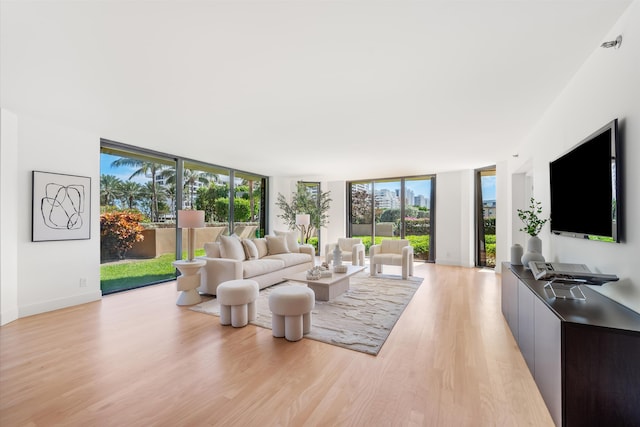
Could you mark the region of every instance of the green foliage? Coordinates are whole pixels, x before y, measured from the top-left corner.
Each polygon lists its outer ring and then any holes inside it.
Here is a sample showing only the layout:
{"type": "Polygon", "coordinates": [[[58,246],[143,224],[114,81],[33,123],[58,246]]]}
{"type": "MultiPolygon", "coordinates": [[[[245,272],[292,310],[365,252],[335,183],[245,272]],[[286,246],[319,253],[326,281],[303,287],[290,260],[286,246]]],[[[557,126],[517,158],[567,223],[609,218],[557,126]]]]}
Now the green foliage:
{"type": "Polygon", "coordinates": [[[486,243],[485,246],[485,250],[487,257],[487,258],[491,258],[495,259],[496,253],[496,244],[494,243],[486,243]]]}
{"type": "Polygon", "coordinates": [[[390,222],[395,223],[399,222],[400,218],[400,209],[386,209],[381,213],[380,217],[380,221],[378,222],[390,222]]]}
{"type": "Polygon", "coordinates": [[[496,230],[496,219],[494,218],[485,218],[484,220],[483,218],[483,223],[484,231],[485,235],[490,234],[495,234],[496,230]]]}
{"type": "Polygon", "coordinates": [[[405,231],[408,236],[413,235],[429,235],[430,229],[430,220],[427,218],[410,218],[406,217],[405,220],[405,225],[406,229],[405,231]]]}
{"type": "MultiPolygon", "coordinates": [[[[249,199],[234,198],[234,222],[249,222],[251,217],[250,206],[249,199]]],[[[214,203],[214,216],[217,221],[225,221],[228,217],[229,203],[230,203],[228,198],[217,198],[214,203]]]]}
{"type": "Polygon", "coordinates": [[[143,228],[139,223],[144,219],[143,215],[136,211],[130,210],[116,211],[105,212],[100,215],[101,235],[101,253],[103,258],[116,257],[119,259],[124,259],[128,251],[133,247],[134,243],[142,241],[144,238],[142,234],[143,228]]]}
{"type": "Polygon", "coordinates": [[[533,196],[530,200],[530,205],[528,210],[517,209],[518,216],[523,222],[525,226],[519,230],[525,232],[531,236],[537,236],[548,219],[539,218],[539,216],[542,212],[541,202],[536,202],[533,196]]]}
{"type": "Polygon", "coordinates": [[[495,244],[496,242],[496,235],[494,234],[485,234],[485,244],[490,244],[488,243],[495,244]]]}
{"type": "Polygon", "coordinates": [[[226,183],[222,185],[212,184],[207,187],[200,187],[197,191],[195,202],[196,209],[205,211],[205,222],[224,222],[228,220],[228,212],[229,188],[226,183]],[[223,199],[227,200],[227,206],[221,206],[215,202],[219,199],[223,199]]]}
{"type": "Polygon", "coordinates": [[[406,237],[410,242],[411,246],[413,246],[414,250],[414,255],[417,257],[423,257],[428,258],[428,254],[430,245],[430,235],[409,235],[406,237]]]}
{"type": "Polygon", "coordinates": [[[282,210],[282,214],[276,215],[283,220],[291,230],[300,229],[304,236],[304,242],[308,242],[315,230],[327,225],[328,223],[328,211],[332,200],[330,197],[330,192],[321,192],[317,195],[311,193],[308,189],[307,185],[302,182],[298,182],[297,190],[292,196],[290,204],[283,195],[279,193],[276,202],[276,206],[282,210]],[[310,214],[310,226],[299,226],[296,223],[296,214],[310,214]]]}

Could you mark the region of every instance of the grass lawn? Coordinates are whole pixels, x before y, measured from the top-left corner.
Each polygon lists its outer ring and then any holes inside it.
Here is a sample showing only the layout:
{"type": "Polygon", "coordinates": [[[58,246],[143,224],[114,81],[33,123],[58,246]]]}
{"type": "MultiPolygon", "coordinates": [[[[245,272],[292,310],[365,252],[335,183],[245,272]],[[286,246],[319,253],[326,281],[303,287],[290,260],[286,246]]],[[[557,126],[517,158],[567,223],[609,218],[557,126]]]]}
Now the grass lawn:
{"type": "MultiPolygon", "coordinates": [[[[101,265],[100,280],[101,278],[101,288],[103,295],[115,292],[139,287],[151,284],[176,279],[176,270],[172,263],[175,259],[174,254],[165,254],[156,258],[143,260],[129,260],[126,262],[119,262],[109,263],[101,265]]],[[[204,255],[204,249],[194,251],[196,256],[204,255]]],[[[184,260],[186,257],[186,251],[183,255],[184,260]]]]}

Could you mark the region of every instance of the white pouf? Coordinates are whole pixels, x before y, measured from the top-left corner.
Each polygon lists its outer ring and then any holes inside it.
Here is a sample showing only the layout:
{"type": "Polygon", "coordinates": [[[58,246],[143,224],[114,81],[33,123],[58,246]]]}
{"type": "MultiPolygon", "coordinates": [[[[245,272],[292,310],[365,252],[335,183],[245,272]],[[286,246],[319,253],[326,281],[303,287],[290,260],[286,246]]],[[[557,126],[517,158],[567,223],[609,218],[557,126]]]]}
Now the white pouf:
{"type": "Polygon", "coordinates": [[[217,289],[217,298],[220,305],[220,323],[225,326],[230,324],[234,327],[243,327],[247,325],[249,321],[255,320],[257,312],[257,307],[255,302],[259,293],[259,286],[257,282],[252,280],[241,279],[228,281],[221,283],[217,289]]]}
{"type": "Polygon", "coordinates": [[[312,289],[301,286],[283,286],[273,290],[269,298],[269,307],[272,313],[272,329],[274,337],[284,337],[289,341],[299,341],[303,336],[303,334],[309,333],[311,329],[311,311],[315,305],[315,295],[312,289]]]}

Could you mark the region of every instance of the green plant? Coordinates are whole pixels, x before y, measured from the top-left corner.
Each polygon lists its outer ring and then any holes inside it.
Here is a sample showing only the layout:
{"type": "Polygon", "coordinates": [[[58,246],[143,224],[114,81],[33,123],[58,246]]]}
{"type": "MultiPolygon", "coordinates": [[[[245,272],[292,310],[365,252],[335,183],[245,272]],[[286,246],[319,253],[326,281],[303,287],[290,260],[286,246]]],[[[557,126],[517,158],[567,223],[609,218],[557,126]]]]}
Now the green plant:
{"type": "Polygon", "coordinates": [[[541,202],[537,202],[533,197],[530,200],[530,204],[528,210],[517,209],[518,216],[523,222],[525,226],[519,230],[525,232],[531,236],[537,236],[548,219],[543,219],[539,217],[542,212],[541,202]]]}
{"type": "Polygon", "coordinates": [[[299,182],[297,187],[297,191],[292,194],[291,202],[289,203],[282,194],[278,194],[276,205],[282,210],[282,214],[276,215],[285,222],[290,229],[295,230],[300,228],[304,237],[304,243],[308,242],[315,230],[327,225],[328,221],[328,212],[332,199],[329,197],[331,192],[320,192],[316,194],[309,191],[307,186],[303,183],[299,182]],[[296,224],[296,214],[310,214],[310,224],[307,226],[296,224]]]}

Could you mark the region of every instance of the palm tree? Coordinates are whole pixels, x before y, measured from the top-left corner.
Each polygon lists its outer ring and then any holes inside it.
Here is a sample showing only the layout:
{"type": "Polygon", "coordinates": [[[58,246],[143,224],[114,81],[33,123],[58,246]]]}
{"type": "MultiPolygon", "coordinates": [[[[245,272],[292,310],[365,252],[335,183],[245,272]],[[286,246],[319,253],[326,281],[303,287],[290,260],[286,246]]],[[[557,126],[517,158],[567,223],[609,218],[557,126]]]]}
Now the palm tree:
{"type": "Polygon", "coordinates": [[[135,206],[138,200],[143,194],[143,186],[139,183],[132,181],[129,181],[120,183],[120,198],[124,200],[126,204],[129,209],[133,209],[135,206]]]}
{"type": "MultiPolygon", "coordinates": [[[[193,208],[194,206],[194,194],[196,193],[195,189],[196,183],[200,183],[206,186],[212,182],[216,183],[219,182],[219,178],[217,174],[193,169],[184,169],[183,174],[183,188],[187,191],[189,199],[189,206],[193,208]]],[[[176,184],[176,176],[175,169],[166,169],[159,175],[166,179],[167,184],[176,184]]]]}
{"type": "Polygon", "coordinates": [[[152,221],[157,222],[158,220],[158,202],[157,195],[156,178],[161,174],[162,170],[167,168],[168,166],[163,164],[131,158],[122,157],[112,162],[111,165],[113,167],[130,166],[139,168],[133,172],[129,178],[129,180],[137,176],[142,176],[151,178],[151,196],[152,200],[151,207],[151,214],[150,216],[152,221]]]}
{"type": "Polygon", "coordinates": [[[119,189],[122,183],[120,179],[113,175],[108,175],[102,174],[100,178],[100,192],[101,202],[103,206],[113,205],[115,200],[119,197],[119,189]]]}
{"type": "Polygon", "coordinates": [[[175,184],[168,184],[164,186],[161,191],[160,194],[167,198],[170,202],[169,204],[170,212],[173,216],[173,218],[176,218],[175,205],[176,207],[176,188],[175,184]]]}

